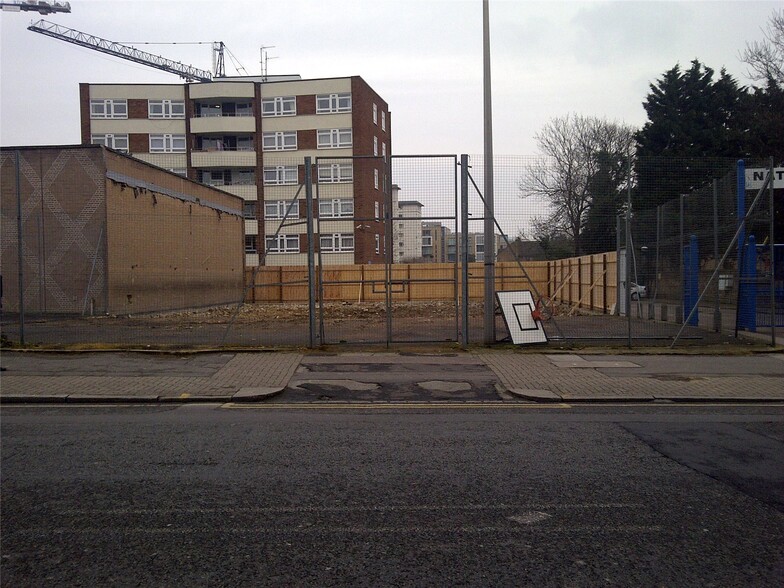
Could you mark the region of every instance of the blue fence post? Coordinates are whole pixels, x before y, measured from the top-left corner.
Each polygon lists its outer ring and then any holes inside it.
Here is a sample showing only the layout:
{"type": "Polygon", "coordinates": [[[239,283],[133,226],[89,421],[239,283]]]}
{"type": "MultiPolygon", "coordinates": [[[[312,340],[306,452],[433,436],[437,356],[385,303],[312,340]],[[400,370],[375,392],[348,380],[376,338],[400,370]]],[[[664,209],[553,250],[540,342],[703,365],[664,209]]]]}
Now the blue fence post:
{"type": "Polygon", "coordinates": [[[757,286],[756,281],[757,273],[756,269],[757,261],[757,253],[756,240],[754,235],[749,235],[748,239],[748,243],[744,249],[740,276],[739,281],[738,304],[738,327],[752,332],[756,332],[757,297],[757,286]]]}
{"type": "MultiPolygon", "coordinates": [[[[736,194],[737,212],[737,222],[739,227],[745,216],[745,199],[746,195],[745,174],[745,161],[741,159],[737,161],[736,194]]],[[[740,231],[737,242],[738,250],[738,260],[740,261],[745,241],[745,228],[740,231]]]]}
{"type": "MultiPolygon", "coordinates": [[[[691,235],[689,242],[684,248],[684,257],[683,296],[684,318],[688,318],[695,306],[699,297],[699,262],[698,243],[696,235],[691,235]]],[[[699,311],[697,307],[687,324],[691,326],[698,326],[699,320],[699,311]]]]}

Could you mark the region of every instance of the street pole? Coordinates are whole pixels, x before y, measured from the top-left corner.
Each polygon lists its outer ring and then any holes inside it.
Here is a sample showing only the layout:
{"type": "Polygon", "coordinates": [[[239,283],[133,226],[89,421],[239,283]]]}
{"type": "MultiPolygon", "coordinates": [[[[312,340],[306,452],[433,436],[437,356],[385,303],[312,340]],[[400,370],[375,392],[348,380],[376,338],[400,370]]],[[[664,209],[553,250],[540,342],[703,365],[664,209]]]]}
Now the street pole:
{"type": "Polygon", "coordinates": [[[20,165],[20,152],[16,149],[15,156],[15,178],[17,202],[17,224],[18,284],[18,301],[19,323],[20,346],[25,346],[25,328],[24,317],[25,313],[24,302],[24,278],[23,233],[22,235],[23,228],[21,198],[20,165]]]}
{"type": "MultiPolygon", "coordinates": [[[[484,195],[485,202],[484,219],[484,278],[485,282],[484,327],[484,344],[495,344],[495,307],[494,303],[495,267],[494,216],[492,111],[490,49],[489,26],[489,0],[483,0],[483,79],[484,101],[484,195]]],[[[468,239],[466,234],[463,239],[468,239]]]]}

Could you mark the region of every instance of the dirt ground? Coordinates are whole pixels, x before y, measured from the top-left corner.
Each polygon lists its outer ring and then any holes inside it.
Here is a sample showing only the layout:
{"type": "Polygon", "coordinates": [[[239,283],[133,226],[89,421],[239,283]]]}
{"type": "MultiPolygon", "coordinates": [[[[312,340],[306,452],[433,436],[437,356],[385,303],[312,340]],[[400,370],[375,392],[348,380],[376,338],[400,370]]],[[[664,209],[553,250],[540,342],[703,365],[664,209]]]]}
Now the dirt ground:
{"type": "MultiPolygon", "coordinates": [[[[237,305],[152,314],[90,317],[70,316],[28,316],[25,321],[25,345],[34,347],[103,346],[154,348],[295,347],[354,344],[422,343],[460,344],[462,338],[462,317],[451,300],[393,303],[391,320],[387,321],[385,303],[325,303],[322,316],[318,304],[316,308],[315,329],[312,333],[307,304],[278,303],[237,305]]],[[[598,314],[578,313],[568,314],[568,307],[555,308],[554,318],[543,324],[551,345],[616,347],[628,345],[630,323],[635,347],[668,346],[680,328],[679,324],[598,314]]],[[[737,344],[738,340],[702,329],[686,328],[678,345],[702,345],[737,344]]],[[[476,301],[469,305],[468,342],[482,344],[484,339],[484,302],[476,301]]],[[[4,315],[2,322],[3,345],[14,345],[20,341],[18,317],[4,315]]],[[[496,314],[496,341],[503,342],[508,334],[503,318],[496,314]]]]}

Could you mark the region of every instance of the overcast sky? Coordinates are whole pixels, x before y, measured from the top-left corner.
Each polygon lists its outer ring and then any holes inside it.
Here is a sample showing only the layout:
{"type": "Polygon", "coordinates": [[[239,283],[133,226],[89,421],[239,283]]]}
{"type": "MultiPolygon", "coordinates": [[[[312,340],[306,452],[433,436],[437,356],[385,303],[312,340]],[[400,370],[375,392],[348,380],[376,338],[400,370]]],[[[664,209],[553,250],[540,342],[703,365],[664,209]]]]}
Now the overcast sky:
{"type": "MultiPolygon", "coordinates": [[[[269,74],[300,74],[305,78],[360,75],[389,102],[393,118],[393,153],[482,153],[482,0],[251,0],[133,0],[71,0],[72,13],[46,16],[47,20],[118,42],[190,42],[222,40],[250,75],[260,73],[260,46],[269,45],[269,74]]],[[[541,2],[490,0],[495,153],[527,155],[536,154],[534,135],[548,119],[570,113],[599,116],[639,126],[646,121],[642,103],[651,82],[678,62],[686,66],[694,57],[717,70],[724,67],[744,84],[749,82],[738,56],[747,41],[762,39],[761,29],[779,2],[541,2]]],[[[0,14],[0,145],[79,143],[78,82],[179,82],[180,78],[25,30],[29,22],[43,17],[31,12],[0,14]]],[[[209,70],[212,62],[210,45],[144,45],[139,48],[209,70]]],[[[227,74],[237,74],[227,59],[227,74]]]]}

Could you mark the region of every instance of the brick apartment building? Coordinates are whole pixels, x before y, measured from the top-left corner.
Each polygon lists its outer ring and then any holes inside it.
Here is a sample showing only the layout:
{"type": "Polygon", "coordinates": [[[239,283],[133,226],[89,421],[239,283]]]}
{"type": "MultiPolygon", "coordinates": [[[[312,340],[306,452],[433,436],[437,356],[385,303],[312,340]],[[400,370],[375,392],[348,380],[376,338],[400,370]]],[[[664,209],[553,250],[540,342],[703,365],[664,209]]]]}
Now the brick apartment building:
{"type": "Polygon", "coordinates": [[[207,83],[169,84],[80,84],[81,130],[83,144],[102,144],[194,180],[217,187],[244,199],[246,265],[306,265],[307,237],[304,179],[304,157],[312,157],[314,193],[318,200],[315,247],[325,265],[383,263],[385,258],[384,210],[391,200],[387,156],[391,151],[391,119],[388,105],[360,76],[305,80],[295,76],[221,78],[207,83]]]}

